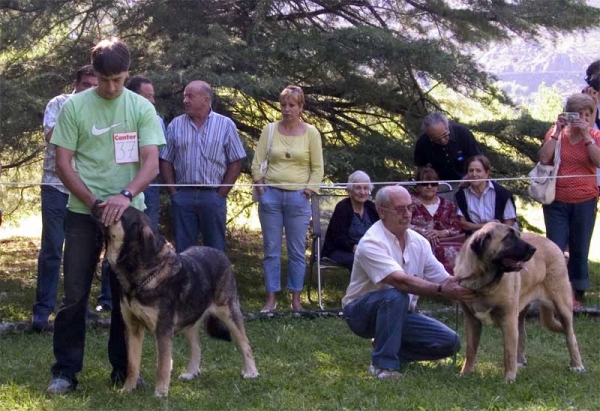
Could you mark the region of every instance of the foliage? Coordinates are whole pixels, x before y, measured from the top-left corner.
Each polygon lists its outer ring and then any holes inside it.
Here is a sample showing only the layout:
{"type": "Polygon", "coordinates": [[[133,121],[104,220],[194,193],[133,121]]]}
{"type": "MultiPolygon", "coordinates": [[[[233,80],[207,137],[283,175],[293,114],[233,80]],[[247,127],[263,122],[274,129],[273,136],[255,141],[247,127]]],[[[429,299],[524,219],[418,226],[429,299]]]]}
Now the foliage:
{"type": "MultiPolygon", "coordinates": [[[[69,88],[73,72],[87,61],[90,47],[101,38],[116,34],[128,42],[134,53],[133,73],[147,73],[156,83],[158,109],[168,120],[181,113],[181,92],[187,81],[200,78],[209,81],[219,93],[214,108],[234,118],[251,154],[262,125],[277,117],[276,104],[281,87],[292,83],[302,85],[307,93],[306,120],[317,125],[325,137],[326,176],[334,181],[344,181],[352,169],[363,168],[379,181],[405,180],[412,172],[412,149],[421,117],[432,110],[453,111],[431,92],[440,86],[486,106],[509,101],[490,85],[490,77],[478,67],[469,52],[515,35],[535,40],[541,33],[578,30],[596,24],[600,11],[579,0],[560,0],[547,7],[545,0],[506,1],[320,0],[137,0],[25,0],[0,2],[1,43],[0,48],[0,74],[3,80],[0,91],[0,150],[5,168],[18,167],[39,158],[40,126],[44,105],[51,97],[69,88]]],[[[511,141],[510,126],[474,126],[515,148],[529,143],[511,141]]],[[[516,159],[501,164],[501,170],[510,170],[516,159]]],[[[488,147],[501,158],[507,154],[488,147]]],[[[536,137],[531,129],[524,134],[536,137]]]]}

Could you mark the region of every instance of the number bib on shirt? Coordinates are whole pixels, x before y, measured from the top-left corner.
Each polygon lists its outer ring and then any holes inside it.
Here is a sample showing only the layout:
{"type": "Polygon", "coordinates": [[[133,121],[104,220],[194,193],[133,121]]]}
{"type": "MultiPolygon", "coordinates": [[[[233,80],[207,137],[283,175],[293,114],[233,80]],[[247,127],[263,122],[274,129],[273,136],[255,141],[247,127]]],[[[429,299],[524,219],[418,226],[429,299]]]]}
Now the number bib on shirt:
{"type": "Polygon", "coordinates": [[[135,163],[139,161],[138,140],[137,132],[126,132],[122,133],[114,133],[113,136],[115,158],[115,162],[118,164],[135,163]]]}

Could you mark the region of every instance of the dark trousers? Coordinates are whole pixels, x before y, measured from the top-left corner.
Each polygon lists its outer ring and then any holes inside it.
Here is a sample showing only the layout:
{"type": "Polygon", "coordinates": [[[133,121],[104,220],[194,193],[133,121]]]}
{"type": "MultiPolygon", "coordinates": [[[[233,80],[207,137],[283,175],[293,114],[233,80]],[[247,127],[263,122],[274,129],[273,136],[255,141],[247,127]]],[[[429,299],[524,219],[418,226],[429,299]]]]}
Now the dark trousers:
{"type": "Polygon", "coordinates": [[[327,257],[335,262],[340,265],[347,268],[351,271],[353,266],[354,258],[354,253],[340,250],[333,250],[327,257]]]}
{"type": "Polygon", "coordinates": [[[33,321],[47,321],[49,316],[55,309],[63,250],[64,236],[64,220],[67,209],[68,195],[49,185],[42,185],[41,191],[42,231],[40,252],[38,256],[37,273],[36,299],[33,306],[33,321]]]}
{"type": "Polygon", "coordinates": [[[569,245],[569,257],[568,268],[569,278],[573,288],[577,290],[585,290],[589,288],[590,284],[588,265],[589,249],[595,223],[597,198],[583,202],[574,204],[555,201],[548,205],[543,206],[544,217],[546,228],[546,236],[556,244],[563,252],[567,244],[569,245]]]}
{"type": "MultiPolygon", "coordinates": [[[[86,308],[92,282],[103,243],[103,237],[102,232],[98,224],[92,220],[91,216],[67,211],[65,219],[64,280],[64,298],[55,320],[53,343],[54,353],[56,361],[51,370],[53,377],[60,377],[70,380],[76,387],[77,383],[76,374],[82,370],[84,353],[86,329],[86,308]]],[[[108,350],[110,362],[113,368],[113,373],[126,374],[127,362],[127,356],[123,322],[119,304],[115,304],[111,313],[111,325],[108,350]]],[[[121,291],[113,273],[109,268],[110,284],[114,301],[120,301],[121,291]]]]}
{"type": "MultiPolygon", "coordinates": [[[[150,219],[152,223],[152,227],[155,232],[158,232],[159,216],[159,206],[160,200],[159,191],[159,187],[155,186],[149,186],[143,191],[144,195],[146,208],[144,212],[150,219]]],[[[151,184],[156,184],[158,180],[154,180],[151,184]]]]}

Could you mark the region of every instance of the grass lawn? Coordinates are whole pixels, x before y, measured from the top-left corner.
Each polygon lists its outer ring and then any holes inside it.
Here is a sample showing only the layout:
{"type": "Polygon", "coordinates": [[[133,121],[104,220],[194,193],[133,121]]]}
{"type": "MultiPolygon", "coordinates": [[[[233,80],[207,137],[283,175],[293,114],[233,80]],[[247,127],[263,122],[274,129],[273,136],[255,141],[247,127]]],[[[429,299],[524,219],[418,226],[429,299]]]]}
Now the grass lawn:
{"type": "MultiPolygon", "coordinates": [[[[406,376],[402,381],[377,381],[367,374],[371,349],[371,343],[352,334],[342,319],[335,317],[307,319],[286,314],[275,318],[248,321],[246,326],[261,376],[256,380],[240,379],[241,358],[235,345],[201,336],[203,353],[202,376],[191,383],[177,380],[187,361],[187,349],[183,338],[176,338],[174,349],[174,369],[169,399],[153,398],[153,387],[130,394],[122,394],[110,387],[108,377],[110,370],[106,350],[108,334],[106,329],[89,327],[83,371],[79,374],[80,386],[75,394],[52,398],[43,394],[51,375],[49,369],[53,362],[52,334],[37,334],[26,331],[0,335],[0,410],[329,410],[600,410],[599,384],[600,380],[600,324],[596,319],[580,316],[576,318],[575,327],[586,373],[571,373],[568,369],[568,355],[563,336],[548,332],[532,319],[528,324],[528,366],[519,372],[516,385],[503,383],[502,336],[499,330],[488,327],[484,329],[477,372],[471,376],[459,378],[458,373],[464,359],[461,351],[454,366],[451,360],[408,364],[404,369],[406,376]]],[[[39,240],[34,238],[9,238],[0,240],[0,292],[6,293],[0,302],[0,317],[5,321],[28,321],[35,292],[36,262],[39,240]]],[[[235,265],[243,311],[256,312],[262,307],[264,296],[262,281],[260,236],[253,232],[235,233],[229,240],[230,257],[235,265]]],[[[325,277],[325,299],[327,307],[338,308],[349,277],[344,271],[325,277]]],[[[155,359],[154,340],[145,338],[142,371],[150,386],[154,385],[155,359]]],[[[599,305],[600,264],[592,263],[592,283],[596,287],[589,303],[599,305]]],[[[441,313],[435,316],[452,327],[456,327],[454,315],[441,313]]],[[[445,306],[443,302],[423,301],[421,307],[439,308],[445,306]]],[[[278,307],[289,307],[290,301],[282,298],[278,307]]],[[[307,309],[317,307],[304,298],[307,309]]],[[[97,296],[99,286],[96,282],[92,296],[97,296]]],[[[463,326],[460,322],[459,333],[463,335],[463,326]]]]}

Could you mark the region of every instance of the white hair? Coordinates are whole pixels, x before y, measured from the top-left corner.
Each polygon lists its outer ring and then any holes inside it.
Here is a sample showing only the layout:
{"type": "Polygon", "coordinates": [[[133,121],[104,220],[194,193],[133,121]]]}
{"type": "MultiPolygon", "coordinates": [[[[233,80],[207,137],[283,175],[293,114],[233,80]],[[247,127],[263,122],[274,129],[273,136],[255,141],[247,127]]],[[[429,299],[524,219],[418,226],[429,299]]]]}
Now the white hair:
{"type": "Polygon", "coordinates": [[[346,188],[347,191],[351,191],[350,190],[354,184],[363,183],[368,183],[369,185],[369,190],[373,190],[374,186],[371,182],[369,175],[363,171],[359,170],[358,170],[354,172],[348,177],[348,184],[346,188]]]}

